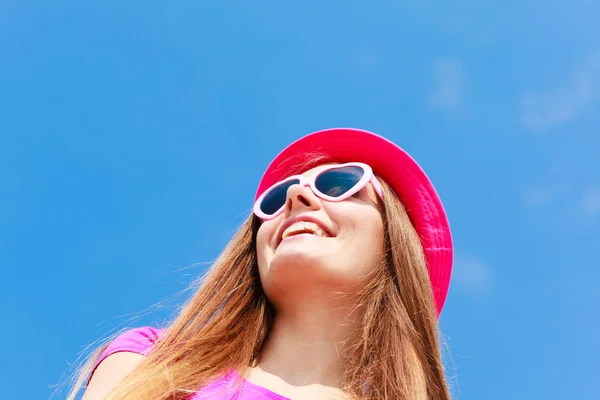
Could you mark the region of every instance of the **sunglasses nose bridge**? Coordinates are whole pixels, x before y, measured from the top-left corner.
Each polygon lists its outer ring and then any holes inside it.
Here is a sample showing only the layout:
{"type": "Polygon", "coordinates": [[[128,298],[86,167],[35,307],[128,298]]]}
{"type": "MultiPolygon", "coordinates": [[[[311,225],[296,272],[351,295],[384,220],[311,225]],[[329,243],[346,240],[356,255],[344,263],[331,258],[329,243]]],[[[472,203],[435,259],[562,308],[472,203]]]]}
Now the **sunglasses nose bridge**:
{"type": "Polygon", "coordinates": [[[317,195],[314,193],[309,180],[305,178],[301,178],[299,183],[290,186],[287,190],[285,208],[288,213],[296,207],[301,205],[313,209],[319,208],[318,202],[320,201],[317,195]]]}
{"type": "Polygon", "coordinates": [[[289,196],[290,191],[294,189],[295,187],[300,188],[306,190],[307,186],[312,193],[312,189],[310,180],[303,176],[299,176],[296,178],[298,181],[298,183],[295,183],[289,186],[286,192],[286,196],[289,196]]]}

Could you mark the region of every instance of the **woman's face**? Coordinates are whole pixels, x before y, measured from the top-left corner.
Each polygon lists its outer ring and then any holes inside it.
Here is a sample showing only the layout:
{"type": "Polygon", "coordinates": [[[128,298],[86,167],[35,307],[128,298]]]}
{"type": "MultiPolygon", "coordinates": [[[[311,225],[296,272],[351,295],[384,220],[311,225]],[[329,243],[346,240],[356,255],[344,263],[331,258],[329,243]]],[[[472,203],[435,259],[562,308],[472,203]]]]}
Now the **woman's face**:
{"type": "MultiPolygon", "coordinates": [[[[288,190],[284,211],[275,219],[263,221],[257,233],[257,255],[259,272],[264,290],[270,299],[278,293],[284,296],[293,295],[295,291],[336,291],[359,284],[372,269],[381,262],[383,251],[383,221],[378,206],[380,200],[370,183],[355,195],[341,202],[332,202],[324,200],[315,195],[309,187],[291,186],[288,190]]],[[[321,165],[302,174],[307,177],[313,177],[325,167],[321,165]]]]}

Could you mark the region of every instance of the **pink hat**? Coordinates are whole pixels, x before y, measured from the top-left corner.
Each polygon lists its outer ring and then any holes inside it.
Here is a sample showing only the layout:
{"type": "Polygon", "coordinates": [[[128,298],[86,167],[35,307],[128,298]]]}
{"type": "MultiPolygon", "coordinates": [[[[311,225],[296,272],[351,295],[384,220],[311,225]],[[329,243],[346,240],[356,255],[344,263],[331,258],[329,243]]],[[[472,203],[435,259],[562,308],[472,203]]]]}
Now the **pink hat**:
{"type": "Polygon", "coordinates": [[[362,162],[371,166],[374,172],[388,184],[403,203],[414,226],[421,239],[438,314],[439,316],[447,295],[452,267],[453,251],[451,234],[446,214],[439,198],[432,184],[421,168],[404,150],[385,138],[367,131],[349,128],[334,128],[311,133],[292,143],[274,158],[263,175],[256,194],[255,200],[269,187],[288,176],[290,169],[300,163],[305,163],[312,153],[325,154],[340,162],[362,162]]]}

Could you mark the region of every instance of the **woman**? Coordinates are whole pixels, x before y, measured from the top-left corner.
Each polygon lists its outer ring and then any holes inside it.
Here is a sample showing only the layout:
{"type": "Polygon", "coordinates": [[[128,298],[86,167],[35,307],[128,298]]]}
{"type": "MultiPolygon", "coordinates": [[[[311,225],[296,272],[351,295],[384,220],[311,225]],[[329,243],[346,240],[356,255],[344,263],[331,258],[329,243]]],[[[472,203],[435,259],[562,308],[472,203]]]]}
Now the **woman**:
{"type": "Polygon", "coordinates": [[[89,378],[83,399],[317,399],[450,399],[441,363],[437,322],[448,290],[452,260],[452,241],[446,215],[433,186],[416,162],[396,145],[375,134],[357,129],[331,129],[310,134],[289,145],[271,162],[258,186],[253,212],[217,260],[195,294],[167,329],[142,328],[128,331],[97,352],[81,375],[80,381],[89,378]]]}

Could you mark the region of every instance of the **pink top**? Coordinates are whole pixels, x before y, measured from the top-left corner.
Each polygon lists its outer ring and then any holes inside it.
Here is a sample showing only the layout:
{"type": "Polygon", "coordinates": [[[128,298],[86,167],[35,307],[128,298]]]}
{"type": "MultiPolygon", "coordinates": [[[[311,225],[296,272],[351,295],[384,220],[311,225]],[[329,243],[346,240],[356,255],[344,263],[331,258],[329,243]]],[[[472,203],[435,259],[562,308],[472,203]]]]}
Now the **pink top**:
{"type": "MultiPolygon", "coordinates": [[[[188,400],[290,400],[290,399],[274,392],[243,379],[239,390],[234,386],[237,379],[241,378],[237,372],[233,370],[221,378],[214,381],[191,396],[188,400]]],[[[162,330],[158,330],[150,327],[143,327],[130,330],[117,337],[106,349],[101,355],[95,365],[94,370],[104,359],[113,354],[120,352],[129,352],[146,355],[158,338],[162,330]]]]}

